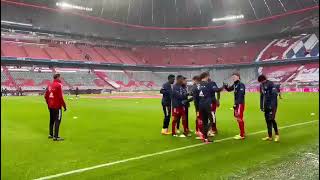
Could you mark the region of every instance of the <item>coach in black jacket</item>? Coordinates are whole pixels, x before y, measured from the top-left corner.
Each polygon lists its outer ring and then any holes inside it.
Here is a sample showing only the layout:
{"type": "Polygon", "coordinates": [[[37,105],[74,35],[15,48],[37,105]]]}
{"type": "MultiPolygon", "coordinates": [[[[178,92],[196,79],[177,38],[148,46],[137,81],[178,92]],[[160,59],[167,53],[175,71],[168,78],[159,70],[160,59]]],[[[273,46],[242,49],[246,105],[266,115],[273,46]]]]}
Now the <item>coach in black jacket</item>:
{"type": "Polygon", "coordinates": [[[275,141],[278,142],[279,140],[279,133],[276,121],[275,120],[276,110],[277,112],[278,101],[277,96],[278,98],[278,92],[279,92],[277,87],[272,81],[268,80],[267,79],[265,75],[261,75],[257,78],[260,84],[260,108],[264,113],[268,131],[268,137],[263,138],[263,140],[267,140],[271,141],[272,139],[272,128],[274,129],[275,133],[275,141]]]}
{"type": "Polygon", "coordinates": [[[161,133],[165,135],[170,134],[169,130],[168,132],[168,128],[170,121],[171,112],[172,96],[172,85],[173,85],[175,80],[175,76],[171,74],[171,75],[168,76],[168,82],[164,83],[160,91],[161,94],[163,95],[162,100],[162,105],[164,116],[163,127],[161,133]]]}

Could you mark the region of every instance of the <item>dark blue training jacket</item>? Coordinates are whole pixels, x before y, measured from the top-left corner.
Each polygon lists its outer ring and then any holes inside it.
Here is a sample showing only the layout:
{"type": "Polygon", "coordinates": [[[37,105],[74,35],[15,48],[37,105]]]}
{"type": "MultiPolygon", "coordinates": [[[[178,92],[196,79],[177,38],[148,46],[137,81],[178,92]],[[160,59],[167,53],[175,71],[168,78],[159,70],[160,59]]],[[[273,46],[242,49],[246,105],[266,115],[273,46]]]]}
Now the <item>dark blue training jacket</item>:
{"type": "Polygon", "coordinates": [[[178,84],[176,84],[173,86],[172,93],[172,105],[174,108],[182,106],[183,106],[185,105],[181,102],[187,99],[188,95],[186,88],[185,88],[182,86],[178,84]]]}
{"type": "Polygon", "coordinates": [[[202,81],[203,82],[200,82],[198,97],[199,95],[199,108],[207,108],[211,106],[212,102],[212,98],[214,91],[211,85],[212,85],[211,83],[202,81]]]}
{"type": "Polygon", "coordinates": [[[167,83],[163,84],[161,89],[160,92],[162,95],[163,93],[162,101],[162,105],[165,106],[171,106],[172,90],[171,85],[168,81],[167,83]]]}
{"type": "Polygon", "coordinates": [[[216,82],[212,81],[210,83],[209,81],[209,86],[213,89],[212,102],[216,102],[217,101],[216,94],[219,93],[221,93],[219,92],[223,89],[221,89],[217,86],[216,82]]]}
{"type": "Polygon", "coordinates": [[[229,91],[229,92],[234,90],[234,105],[244,104],[245,102],[245,85],[241,82],[238,80],[239,81],[235,81],[233,85],[229,87],[226,87],[226,90],[229,91]]]}
{"type": "Polygon", "coordinates": [[[274,108],[277,108],[278,100],[277,98],[278,94],[278,87],[271,81],[267,80],[266,82],[261,84],[260,87],[260,108],[265,110],[268,109],[270,110],[274,108]]]}

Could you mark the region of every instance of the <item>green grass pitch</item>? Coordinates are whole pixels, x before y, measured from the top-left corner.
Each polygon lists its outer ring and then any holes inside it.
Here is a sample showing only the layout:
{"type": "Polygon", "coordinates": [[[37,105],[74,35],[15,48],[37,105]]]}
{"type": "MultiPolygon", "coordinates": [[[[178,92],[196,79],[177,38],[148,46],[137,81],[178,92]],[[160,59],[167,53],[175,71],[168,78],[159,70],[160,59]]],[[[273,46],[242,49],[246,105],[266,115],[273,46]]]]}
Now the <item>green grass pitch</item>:
{"type": "MultiPolygon", "coordinates": [[[[160,135],[163,118],[160,99],[92,99],[83,97],[72,100],[65,96],[69,111],[63,113],[60,135],[66,139],[62,142],[54,142],[48,139],[48,113],[43,97],[1,97],[1,180],[25,180],[38,178],[102,164],[126,159],[200,143],[194,136],[190,138],[178,138],[160,135]]],[[[262,137],[267,136],[265,132],[249,135],[245,141],[227,140],[207,145],[191,148],[130,161],[55,178],[60,179],[94,180],[99,179],[167,179],[226,179],[241,172],[253,171],[267,166],[271,166],[287,159],[292,155],[315,145],[319,138],[319,123],[315,122],[291,127],[280,130],[280,143],[260,141],[262,137]]],[[[279,107],[277,115],[278,126],[282,127],[319,119],[319,110],[318,93],[286,93],[283,100],[279,100],[279,107]]],[[[233,102],[233,93],[222,93],[221,105],[217,112],[217,124],[219,131],[216,140],[231,137],[238,134],[238,128],[231,109],[233,102]]],[[[259,111],[259,95],[255,93],[248,93],[246,97],[245,126],[247,134],[258,132],[266,129],[263,113],[259,111]]],[[[190,128],[194,131],[194,109],[192,103],[190,111],[190,128]]]]}

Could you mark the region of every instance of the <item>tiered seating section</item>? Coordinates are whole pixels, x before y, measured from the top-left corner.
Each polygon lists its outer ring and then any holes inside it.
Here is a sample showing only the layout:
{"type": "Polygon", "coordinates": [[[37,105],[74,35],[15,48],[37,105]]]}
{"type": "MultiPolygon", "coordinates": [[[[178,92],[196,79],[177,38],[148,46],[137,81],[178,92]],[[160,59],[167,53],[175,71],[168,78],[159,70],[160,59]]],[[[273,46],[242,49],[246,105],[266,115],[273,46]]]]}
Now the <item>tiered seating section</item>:
{"type": "Polygon", "coordinates": [[[117,64],[163,66],[191,66],[204,65],[227,64],[237,64],[250,63],[254,61],[259,61],[280,60],[287,59],[319,56],[319,39],[317,34],[304,34],[298,36],[287,38],[277,39],[270,41],[263,41],[243,43],[238,43],[231,46],[224,47],[182,48],[143,47],[136,47],[131,49],[125,48],[116,48],[77,44],[42,44],[10,41],[6,40],[1,40],[1,56],[16,57],[24,57],[36,59],[51,59],[69,61],[89,61],[95,63],[110,63],[117,64]]]}
{"type": "Polygon", "coordinates": [[[49,84],[51,79],[52,79],[52,73],[46,72],[19,71],[10,71],[10,73],[12,77],[15,81],[16,85],[20,87],[45,87],[49,84]]]}
{"type": "Polygon", "coordinates": [[[61,69],[55,69],[56,73],[60,73],[66,85],[73,88],[77,87],[80,89],[104,89],[102,88],[110,89],[114,89],[109,84],[95,75],[96,74],[90,71],[91,70],[83,69],[63,69],[59,68],[61,69]]]}
{"type": "MultiPolygon", "coordinates": [[[[106,71],[100,70],[96,72],[96,75],[100,77],[116,88],[123,91],[127,91],[152,90],[158,90],[160,85],[162,84],[157,84],[152,80],[147,77],[149,76],[141,76],[141,78],[137,78],[132,75],[133,72],[128,73],[130,72],[120,71],[106,71]]],[[[135,73],[144,73],[142,72],[134,72],[135,73]]],[[[150,70],[149,74],[153,74],[150,70]]]]}
{"type": "Polygon", "coordinates": [[[88,70],[78,69],[52,69],[46,68],[42,69],[40,68],[34,69],[30,67],[24,67],[20,68],[12,67],[5,67],[5,66],[1,68],[1,85],[4,86],[14,88],[22,87],[22,89],[27,90],[42,90],[47,87],[47,85],[52,81],[53,73],[60,73],[62,76],[62,83],[65,89],[73,89],[77,87],[80,89],[114,89],[114,87],[95,75],[88,70]],[[11,82],[10,77],[12,80],[11,82]]]}
{"type": "MultiPolygon", "coordinates": [[[[255,42],[241,43],[226,47],[179,48],[147,47],[138,46],[131,49],[127,48],[116,48],[97,46],[86,44],[41,44],[33,42],[19,42],[6,39],[1,39],[1,57],[15,57],[21,59],[25,58],[40,59],[48,59],[62,61],[88,61],[94,63],[103,63],[137,65],[164,66],[190,66],[224,64],[236,64],[249,63],[263,61],[284,60],[288,59],[312,57],[319,57],[319,39],[318,34],[303,34],[294,37],[255,42]]],[[[182,74],[190,79],[199,72],[186,71],[184,72],[174,72],[128,71],[118,71],[58,68],[53,69],[45,68],[38,68],[34,69],[30,67],[20,68],[2,66],[1,69],[1,85],[12,89],[20,87],[26,90],[40,90],[46,87],[51,80],[54,73],[58,72],[62,74],[64,87],[66,89],[71,89],[77,87],[80,89],[116,89],[125,91],[140,90],[158,90],[162,83],[166,81],[168,74],[182,74]]],[[[259,68],[258,73],[264,73],[272,80],[280,83],[291,84],[307,83],[314,84],[319,84],[319,64],[309,64],[305,65],[287,65],[259,68]]],[[[255,86],[256,82],[256,69],[252,68],[248,68],[248,70],[242,70],[242,80],[250,86],[255,86]]],[[[214,79],[220,84],[236,70],[230,69],[228,70],[212,70],[212,74],[220,78],[214,79]]]]}
{"type": "Polygon", "coordinates": [[[307,35],[302,35],[296,36],[289,38],[276,39],[269,43],[259,54],[256,59],[256,61],[260,61],[281,60],[298,58],[313,57],[319,57],[319,39],[318,35],[314,34],[309,34],[307,35]]]}
{"type": "Polygon", "coordinates": [[[283,66],[267,67],[262,68],[262,66],[259,70],[259,73],[262,73],[268,76],[270,80],[281,83],[282,84],[290,84],[295,85],[299,84],[308,83],[313,86],[318,85],[319,83],[319,64],[317,63],[312,64],[298,65],[287,65],[283,66]]]}
{"type": "Polygon", "coordinates": [[[41,59],[48,60],[55,59],[53,60],[76,61],[90,61],[96,63],[104,63],[125,64],[134,65],[143,63],[138,60],[129,50],[125,49],[119,49],[111,48],[97,47],[86,45],[62,44],[64,45],[53,44],[55,45],[47,44],[29,43],[23,42],[5,41],[1,41],[1,56],[4,57],[30,58],[35,59],[41,59]]]}
{"type": "Polygon", "coordinates": [[[8,67],[1,67],[1,84],[2,88],[13,89],[17,86],[16,85],[7,68],[8,67]]]}
{"type": "Polygon", "coordinates": [[[3,72],[3,69],[1,69],[1,85],[3,86],[7,86],[8,84],[9,79],[8,78],[6,74],[6,73],[3,72]]]}
{"type": "MultiPolygon", "coordinates": [[[[21,86],[23,90],[43,90],[52,80],[53,73],[60,73],[62,76],[62,82],[65,90],[74,89],[77,87],[80,89],[104,89],[126,91],[159,90],[162,84],[167,81],[168,74],[182,74],[190,79],[195,75],[200,73],[200,71],[168,72],[135,71],[116,71],[98,70],[57,68],[53,69],[45,68],[38,68],[24,67],[20,68],[3,66],[1,69],[1,85],[10,89],[15,89],[21,86]]],[[[262,73],[267,75],[269,79],[275,82],[295,87],[302,84],[312,87],[319,85],[319,63],[311,63],[313,64],[299,65],[288,65],[259,68],[258,73],[262,73]]],[[[242,80],[247,86],[247,88],[253,88],[258,87],[256,80],[257,73],[255,68],[241,69],[242,80]]],[[[220,86],[223,82],[227,82],[234,69],[222,69],[220,70],[212,70],[210,72],[213,76],[213,80],[217,82],[220,86]]]]}
{"type": "Polygon", "coordinates": [[[1,52],[4,53],[0,55],[2,56],[15,57],[28,57],[28,54],[27,56],[26,52],[21,43],[10,42],[6,41],[1,41],[1,52]]]}
{"type": "Polygon", "coordinates": [[[251,63],[255,59],[257,55],[268,43],[262,42],[256,43],[246,43],[235,45],[234,47],[204,48],[173,49],[151,48],[143,47],[145,48],[136,48],[135,54],[147,64],[154,65],[164,65],[169,66],[173,65],[176,66],[187,65],[191,66],[202,65],[227,64],[236,64],[251,63]]]}

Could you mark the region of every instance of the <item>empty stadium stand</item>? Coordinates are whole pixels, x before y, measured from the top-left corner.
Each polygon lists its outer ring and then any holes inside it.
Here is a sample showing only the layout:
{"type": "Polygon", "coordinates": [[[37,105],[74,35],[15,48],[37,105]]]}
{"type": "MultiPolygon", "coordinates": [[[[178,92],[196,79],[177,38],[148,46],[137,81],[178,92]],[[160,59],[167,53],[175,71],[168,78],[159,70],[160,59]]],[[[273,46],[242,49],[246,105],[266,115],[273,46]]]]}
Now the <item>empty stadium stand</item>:
{"type": "Polygon", "coordinates": [[[98,53],[104,58],[107,63],[121,64],[122,63],[117,57],[113,56],[111,52],[106,48],[100,47],[93,47],[97,53],[98,53]]]}
{"type": "Polygon", "coordinates": [[[28,55],[27,56],[26,52],[22,46],[22,44],[14,43],[16,42],[1,41],[1,50],[3,53],[2,57],[3,56],[12,57],[19,57],[17,58],[23,57],[27,57],[28,55]]]}
{"type": "Polygon", "coordinates": [[[37,59],[51,59],[69,61],[85,61],[97,63],[111,63],[118,64],[139,65],[143,64],[153,66],[190,66],[205,65],[228,64],[243,64],[261,61],[279,60],[310,57],[319,57],[319,41],[318,34],[303,34],[296,36],[272,40],[268,41],[246,42],[217,47],[211,46],[181,48],[177,47],[173,48],[161,47],[135,47],[131,49],[125,48],[117,48],[97,46],[85,44],[43,44],[20,42],[16,42],[4,40],[1,41],[1,57],[25,57],[37,59]]]}
{"type": "Polygon", "coordinates": [[[93,73],[90,71],[86,69],[66,69],[58,68],[60,69],[55,69],[56,73],[60,73],[63,79],[70,88],[74,88],[77,87],[80,89],[93,89],[110,88],[110,85],[109,85],[98,77],[93,73]]]}
{"type": "MultiPolygon", "coordinates": [[[[96,63],[159,66],[191,66],[189,67],[200,66],[234,64],[248,64],[261,61],[283,61],[287,59],[319,57],[319,34],[302,34],[296,36],[276,39],[237,43],[226,43],[208,46],[204,45],[195,47],[171,47],[149,46],[135,46],[123,48],[113,47],[102,45],[92,45],[95,43],[75,43],[65,42],[53,43],[27,39],[19,41],[16,39],[1,38],[1,57],[4,58],[8,57],[23,60],[27,59],[55,60],[63,62],[74,61],[96,63]]],[[[72,68],[45,68],[17,67],[2,65],[1,70],[1,85],[13,89],[21,87],[25,90],[43,90],[52,79],[52,75],[57,72],[63,75],[62,82],[65,89],[73,89],[77,87],[80,89],[109,89],[123,91],[158,90],[167,79],[168,74],[182,74],[190,80],[195,75],[197,75],[202,71],[198,70],[183,70],[176,72],[162,72],[152,71],[147,68],[141,71],[113,70],[103,70],[72,68]]],[[[266,74],[272,80],[279,83],[295,86],[304,85],[313,86],[319,83],[318,73],[320,66],[316,63],[303,65],[299,64],[290,65],[270,66],[257,68],[252,67],[236,69],[232,68],[224,69],[208,69],[213,76],[212,78],[220,85],[224,82],[230,82],[230,77],[233,72],[240,71],[242,80],[246,84],[248,88],[257,87],[256,76],[262,73],[266,74]]]]}
{"type": "MultiPolygon", "coordinates": [[[[43,90],[52,79],[53,73],[60,73],[62,76],[63,89],[66,90],[78,88],[81,89],[102,89],[125,91],[159,90],[162,84],[167,81],[167,77],[170,73],[175,75],[182,74],[191,80],[193,76],[199,74],[200,71],[161,72],[143,71],[122,71],[100,70],[94,70],[74,68],[39,68],[25,67],[1,66],[1,85],[9,89],[16,89],[20,87],[24,90],[43,90]]],[[[221,86],[223,82],[231,83],[230,75],[236,71],[240,72],[242,81],[245,83],[247,88],[257,88],[258,84],[256,79],[258,74],[262,73],[267,75],[269,79],[275,82],[286,86],[299,87],[315,87],[319,85],[319,63],[310,63],[312,64],[300,65],[296,64],[292,65],[270,66],[257,68],[252,67],[237,69],[214,69],[210,70],[211,78],[217,82],[218,86],[221,86]]]]}
{"type": "Polygon", "coordinates": [[[77,87],[80,89],[114,89],[113,87],[93,73],[89,73],[89,70],[81,69],[72,69],[72,70],[64,68],[51,69],[47,68],[42,68],[44,69],[39,68],[35,69],[31,67],[24,67],[20,68],[12,67],[7,68],[6,66],[1,66],[1,85],[10,87],[14,88],[21,87],[25,90],[42,90],[52,81],[53,73],[60,73],[62,76],[62,82],[64,89],[72,89],[77,87]]]}
{"type": "Polygon", "coordinates": [[[49,47],[45,47],[44,49],[50,57],[52,59],[68,60],[71,59],[61,47],[57,46],[58,47],[50,46],[49,47]]]}
{"type": "Polygon", "coordinates": [[[261,61],[280,60],[298,58],[310,57],[314,57],[319,56],[319,39],[318,34],[303,34],[305,35],[294,36],[289,38],[275,39],[268,44],[259,54],[256,59],[256,61],[261,61]]]}
{"type": "Polygon", "coordinates": [[[86,55],[82,54],[81,50],[77,48],[77,47],[72,44],[67,44],[69,45],[61,45],[61,47],[70,58],[70,59],[67,60],[81,61],[85,61],[85,56],[86,55]]]}
{"type": "Polygon", "coordinates": [[[27,57],[37,59],[52,59],[46,52],[45,50],[44,52],[43,45],[33,44],[24,44],[22,47],[25,51],[27,55],[27,57]]]}
{"type": "Polygon", "coordinates": [[[270,67],[260,67],[259,69],[259,73],[262,73],[266,75],[270,78],[270,80],[283,84],[287,84],[298,85],[304,83],[309,83],[313,86],[317,86],[319,83],[319,64],[317,63],[311,63],[313,64],[309,64],[303,65],[304,64],[298,65],[289,65],[270,67]]]}
{"type": "Polygon", "coordinates": [[[45,87],[49,84],[51,79],[52,79],[52,73],[43,72],[25,71],[10,71],[10,73],[16,83],[17,86],[22,87],[45,87]]]}

